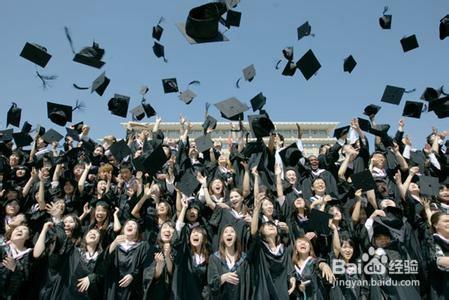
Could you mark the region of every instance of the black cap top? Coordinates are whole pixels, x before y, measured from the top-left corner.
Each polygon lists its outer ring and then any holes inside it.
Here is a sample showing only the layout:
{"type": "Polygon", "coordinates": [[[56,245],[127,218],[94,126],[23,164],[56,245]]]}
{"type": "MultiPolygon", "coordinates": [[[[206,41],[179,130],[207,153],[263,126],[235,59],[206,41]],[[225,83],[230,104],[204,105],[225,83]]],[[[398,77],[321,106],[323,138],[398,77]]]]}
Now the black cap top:
{"type": "Polygon", "coordinates": [[[51,129],[47,131],[46,132],[42,137],[45,142],[49,144],[53,143],[54,142],[59,142],[63,137],[61,134],[56,131],[52,129],[51,129]]]}
{"type": "Polygon", "coordinates": [[[371,124],[369,120],[364,119],[360,118],[358,118],[358,120],[359,128],[364,131],[369,132],[371,128],[371,124]]]}
{"type": "Polygon", "coordinates": [[[110,151],[114,157],[118,162],[121,162],[124,158],[132,153],[130,149],[127,144],[127,142],[123,140],[119,140],[111,145],[109,148],[110,151]]]}
{"type": "Polygon", "coordinates": [[[136,167],[137,170],[146,171],[151,175],[149,176],[155,176],[158,171],[161,170],[168,159],[167,156],[164,151],[162,146],[161,145],[157,147],[149,154],[145,154],[137,161],[140,161],[136,167]]]}
{"type": "Polygon", "coordinates": [[[419,181],[420,193],[425,196],[438,196],[439,192],[439,185],[440,187],[439,181],[437,177],[427,176],[420,176],[419,181]]]}
{"type": "Polygon", "coordinates": [[[75,54],[73,61],[86,65],[97,68],[101,68],[104,64],[101,60],[105,53],[104,49],[100,48],[98,43],[94,42],[93,41],[93,45],[90,47],[86,47],[82,49],[79,53],[75,54]]]}
{"type": "Polygon", "coordinates": [[[348,126],[343,126],[345,127],[336,128],[334,131],[334,135],[332,136],[336,138],[339,139],[346,134],[348,134],[350,128],[349,124],[348,126]]]}
{"type": "Polygon", "coordinates": [[[259,139],[270,135],[274,130],[274,125],[267,115],[263,114],[258,114],[260,115],[249,115],[248,117],[248,121],[253,138],[254,137],[259,139]]]}
{"type": "Polygon", "coordinates": [[[383,16],[379,18],[379,24],[381,28],[386,30],[391,29],[392,17],[392,15],[386,15],[386,13],[388,10],[388,6],[384,7],[383,16]]]}
{"type": "Polygon", "coordinates": [[[29,133],[31,131],[32,127],[32,125],[27,121],[26,120],[22,126],[21,131],[22,132],[29,133]]]}
{"type": "Polygon", "coordinates": [[[203,152],[213,148],[213,142],[210,136],[210,134],[206,134],[198,137],[195,139],[196,147],[199,152],[203,152]]]}
{"type": "Polygon", "coordinates": [[[159,24],[155,26],[153,26],[152,33],[152,37],[157,40],[160,41],[160,39],[164,30],[163,27],[162,28],[159,24]]]}
{"type": "Polygon", "coordinates": [[[321,68],[321,65],[311,49],[310,49],[300,58],[296,64],[298,69],[299,69],[307,81],[308,80],[321,68]]]}
{"type": "Polygon", "coordinates": [[[65,126],[66,123],[72,121],[72,107],[68,105],[64,105],[50,102],[47,102],[47,108],[48,118],[54,123],[61,126],[65,126]]]}
{"type": "Polygon", "coordinates": [[[282,51],[284,58],[288,60],[289,61],[293,60],[294,54],[294,48],[291,46],[287,46],[289,47],[285,47],[282,51]]]}
{"type": "Polygon", "coordinates": [[[355,190],[361,189],[365,192],[371,190],[376,189],[376,184],[370,171],[366,170],[361,172],[356,173],[351,176],[352,182],[353,185],[355,190]]]}
{"type": "Polygon", "coordinates": [[[10,124],[16,127],[19,127],[20,125],[21,113],[22,109],[18,107],[16,103],[13,103],[7,113],[7,126],[10,124]]]}
{"type": "Polygon", "coordinates": [[[137,120],[138,121],[142,120],[145,116],[145,112],[144,108],[141,104],[137,106],[130,111],[132,113],[133,119],[137,120]]]}
{"type": "Polygon", "coordinates": [[[65,135],[72,137],[74,141],[80,141],[79,132],[75,129],[68,127],[66,127],[66,130],[67,134],[65,135]]]}
{"type": "Polygon", "coordinates": [[[44,47],[34,43],[29,43],[27,42],[22,50],[20,54],[20,56],[40,66],[44,69],[51,57],[51,55],[47,53],[47,49],[44,47]]]}
{"type": "Polygon", "coordinates": [[[332,219],[332,215],[329,214],[321,211],[317,209],[311,209],[309,213],[308,218],[307,226],[308,230],[306,231],[312,231],[316,233],[317,234],[329,235],[330,233],[329,224],[329,220],[332,219]]]}
{"type": "Polygon", "coordinates": [[[238,27],[240,26],[241,18],[241,12],[236,11],[232,10],[228,10],[227,13],[225,22],[225,26],[229,28],[230,26],[238,27]]]}
{"type": "Polygon", "coordinates": [[[147,118],[149,118],[156,115],[156,111],[154,109],[149,103],[145,103],[145,100],[144,102],[143,100],[142,105],[147,116],[147,118]]]}
{"type": "Polygon", "coordinates": [[[281,159],[286,166],[296,166],[302,156],[302,152],[298,149],[296,141],[280,151],[279,152],[281,159]]]}
{"type": "Polygon", "coordinates": [[[127,116],[128,109],[129,105],[130,97],[122,95],[116,94],[115,93],[114,97],[109,100],[108,104],[108,108],[111,113],[111,114],[122,117],[126,118],[127,116]]]}
{"type": "Polygon", "coordinates": [[[351,73],[357,64],[357,62],[355,60],[352,55],[351,55],[346,58],[345,58],[343,66],[344,72],[348,72],[351,73]]]}
{"type": "Polygon", "coordinates": [[[390,125],[388,124],[378,124],[374,127],[370,127],[372,128],[368,131],[372,134],[381,137],[387,135],[389,128],[390,130],[390,125]]]}
{"type": "Polygon", "coordinates": [[[379,111],[381,108],[380,106],[372,104],[370,104],[364,108],[364,114],[370,117],[374,117],[379,111]]]}
{"type": "Polygon", "coordinates": [[[429,111],[434,111],[438,118],[444,118],[449,117],[449,97],[445,97],[437,100],[431,101],[429,104],[429,111]]]}
{"type": "Polygon", "coordinates": [[[184,91],[179,95],[179,99],[185,103],[186,104],[190,104],[197,95],[192,91],[189,89],[188,89],[184,91]]]}
{"type": "Polygon", "coordinates": [[[254,78],[256,74],[256,70],[253,64],[251,64],[242,70],[244,77],[245,80],[251,82],[254,78]]]}
{"type": "Polygon", "coordinates": [[[423,103],[421,102],[410,101],[406,101],[403,111],[402,116],[414,118],[420,118],[422,110],[423,110],[423,103]]]}
{"type": "Polygon", "coordinates": [[[422,173],[426,170],[425,169],[426,156],[423,151],[410,151],[410,156],[409,165],[410,167],[414,166],[418,166],[421,173],[422,173]]]}
{"type": "Polygon", "coordinates": [[[261,93],[258,94],[250,100],[251,105],[254,112],[263,108],[266,103],[266,97],[261,93]]]}
{"type": "Polygon", "coordinates": [[[439,34],[440,40],[442,40],[449,36],[449,15],[447,15],[440,20],[439,30],[439,34]]]}
{"type": "Polygon", "coordinates": [[[165,57],[165,49],[163,45],[155,41],[153,47],[153,51],[156,57],[158,58],[165,57]]]}
{"type": "Polygon", "coordinates": [[[13,129],[11,128],[12,129],[0,130],[0,141],[4,142],[9,141],[11,141],[13,138],[13,129]]]}
{"type": "Polygon", "coordinates": [[[427,87],[424,91],[420,98],[422,100],[431,101],[435,100],[439,98],[441,94],[441,90],[437,90],[431,87],[427,87]]]}
{"type": "Polygon", "coordinates": [[[293,76],[295,74],[297,67],[297,66],[294,62],[290,61],[288,61],[282,73],[282,75],[287,76],[293,76]]]}
{"type": "Polygon", "coordinates": [[[191,196],[196,189],[198,188],[199,184],[199,183],[196,178],[196,174],[194,174],[189,168],[182,176],[177,184],[177,188],[185,195],[187,196],[191,196]]]}
{"type": "Polygon", "coordinates": [[[405,37],[400,40],[404,53],[410,51],[419,47],[416,35],[410,35],[412,36],[405,37]]]}
{"type": "Polygon", "coordinates": [[[38,136],[43,136],[41,135],[45,134],[46,130],[45,127],[44,127],[41,125],[37,125],[36,131],[38,136]]]}
{"type": "Polygon", "coordinates": [[[237,116],[240,117],[243,113],[249,109],[247,105],[241,102],[237,99],[234,97],[228,99],[214,104],[221,113],[224,118],[230,119],[237,116]]]}
{"type": "Polygon", "coordinates": [[[297,28],[297,32],[298,40],[302,39],[302,38],[310,35],[311,33],[311,27],[308,22],[307,20],[306,22],[297,28]]]}
{"type": "Polygon", "coordinates": [[[102,96],[110,82],[110,79],[105,76],[105,72],[104,72],[93,81],[91,89],[91,93],[93,93],[95,91],[98,95],[102,96]]]}
{"type": "Polygon", "coordinates": [[[206,118],[206,119],[202,125],[203,129],[207,130],[208,128],[215,129],[217,124],[217,120],[213,117],[209,115],[206,118]]]}
{"type": "Polygon", "coordinates": [[[176,78],[169,78],[167,79],[163,79],[162,81],[164,92],[165,93],[174,93],[179,91],[177,82],[176,78]]]}
{"type": "Polygon", "coordinates": [[[397,105],[399,105],[400,102],[405,91],[405,89],[400,87],[393,86],[387,85],[385,88],[381,101],[397,105]]]}
{"type": "Polygon", "coordinates": [[[19,133],[14,133],[12,134],[16,147],[23,147],[28,146],[33,142],[33,138],[27,133],[17,132],[19,133]]]}

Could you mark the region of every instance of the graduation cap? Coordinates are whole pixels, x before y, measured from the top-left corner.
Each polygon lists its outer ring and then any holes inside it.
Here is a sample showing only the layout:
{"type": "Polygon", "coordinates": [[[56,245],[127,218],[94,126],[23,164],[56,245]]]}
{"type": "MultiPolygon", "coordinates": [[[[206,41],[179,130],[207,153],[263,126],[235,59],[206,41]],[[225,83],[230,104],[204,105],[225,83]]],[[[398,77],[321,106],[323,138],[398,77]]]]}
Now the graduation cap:
{"type": "Polygon", "coordinates": [[[258,110],[261,110],[266,103],[266,98],[261,92],[258,94],[250,100],[251,105],[254,112],[258,110]]]}
{"type": "Polygon", "coordinates": [[[420,175],[419,180],[420,193],[425,196],[438,196],[439,192],[439,186],[440,188],[439,180],[437,177],[427,176],[421,176],[420,175]]]}
{"type": "Polygon", "coordinates": [[[132,114],[133,120],[137,120],[138,121],[142,120],[145,116],[145,111],[142,105],[141,104],[137,106],[130,111],[132,114]]]}
{"type": "Polygon", "coordinates": [[[15,144],[17,148],[22,147],[28,146],[33,142],[33,138],[27,133],[17,132],[19,133],[14,133],[12,134],[14,141],[15,144]]]}
{"type": "Polygon", "coordinates": [[[37,135],[39,136],[43,136],[41,135],[45,134],[46,130],[45,127],[41,126],[43,125],[38,125],[36,129],[37,135]]]}
{"type": "Polygon", "coordinates": [[[280,151],[279,150],[279,154],[285,166],[296,166],[302,156],[302,155],[301,151],[297,148],[297,143],[295,142],[286,147],[280,151]]]}
{"type": "Polygon", "coordinates": [[[307,227],[309,232],[314,232],[318,235],[329,235],[330,233],[329,224],[329,220],[332,219],[332,215],[321,211],[317,209],[311,209],[308,216],[307,227]]]}
{"type": "Polygon", "coordinates": [[[168,159],[166,154],[165,153],[163,148],[162,145],[158,145],[148,156],[146,156],[142,164],[145,169],[151,176],[156,176],[157,172],[161,170],[168,159]]]}
{"type": "Polygon", "coordinates": [[[321,68],[321,65],[311,49],[309,49],[298,61],[296,64],[297,67],[301,72],[307,81],[308,80],[321,68]]]}
{"type": "Polygon", "coordinates": [[[407,52],[419,47],[416,35],[410,35],[412,36],[405,37],[400,40],[400,42],[402,46],[404,52],[407,52]]]}
{"type": "Polygon", "coordinates": [[[129,105],[130,97],[118,94],[115,94],[114,97],[109,100],[108,104],[108,108],[110,112],[114,115],[119,116],[125,118],[127,117],[127,114],[129,105]]]}
{"type": "Polygon", "coordinates": [[[369,120],[364,119],[360,118],[358,118],[358,120],[359,128],[364,131],[369,132],[371,128],[371,124],[369,120]]]}
{"type": "Polygon", "coordinates": [[[285,47],[282,51],[284,58],[288,60],[288,61],[292,61],[294,56],[294,48],[291,46],[287,46],[289,47],[285,47]]]}
{"type": "Polygon", "coordinates": [[[31,131],[32,127],[32,125],[27,121],[26,120],[22,126],[21,131],[22,132],[29,133],[31,131]]]}
{"type": "Polygon", "coordinates": [[[163,19],[165,18],[161,17],[158,22],[156,26],[153,26],[152,33],[152,37],[157,40],[160,41],[160,39],[164,30],[162,26],[159,25],[165,20],[163,19]]]}
{"type": "Polygon", "coordinates": [[[200,185],[196,178],[196,175],[189,168],[180,178],[178,184],[177,182],[177,187],[183,194],[187,196],[191,196],[193,193],[198,187],[200,185]]]}
{"type": "Polygon", "coordinates": [[[213,148],[213,142],[210,136],[210,134],[206,134],[198,137],[195,139],[196,147],[199,152],[203,152],[208,150],[211,148],[213,148]]]}
{"type": "Polygon", "coordinates": [[[267,115],[265,114],[260,114],[258,115],[249,115],[248,117],[248,121],[251,131],[253,137],[258,139],[261,138],[266,137],[271,135],[271,133],[275,130],[274,125],[267,115]]]}
{"type": "MultiPolygon", "coordinates": [[[[91,94],[95,91],[98,95],[102,96],[104,93],[110,82],[110,78],[106,77],[105,72],[104,72],[98,76],[92,83],[91,88],[91,94]]],[[[73,87],[80,90],[86,90],[90,88],[88,87],[81,87],[73,83],[73,87]]]]}
{"type": "Polygon", "coordinates": [[[420,118],[422,110],[423,110],[423,103],[421,102],[410,101],[406,101],[403,111],[402,116],[414,118],[420,118]]]}
{"type": "Polygon", "coordinates": [[[44,68],[47,64],[52,56],[48,53],[46,48],[37,44],[33,43],[29,43],[27,42],[22,50],[20,54],[20,56],[44,68]]]}
{"type": "Polygon", "coordinates": [[[78,53],[74,55],[73,61],[89,66],[96,68],[101,68],[104,64],[105,63],[101,60],[105,53],[105,50],[99,47],[99,44],[95,42],[92,43],[94,44],[90,47],[85,47],[78,53]]]}
{"type": "Polygon", "coordinates": [[[241,102],[237,99],[234,97],[228,99],[214,104],[216,107],[221,113],[222,117],[232,121],[233,120],[239,120],[243,119],[243,113],[247,111],[249,109],[247,105],[241,102]]]}
{"type": "Polygon", "coordinates": [[[415,91],[415,89],[414,89],[407,91],[404,88],[388,85],[385,88],[383,95],[381,99],[381,102],[385,102],[397,105],[399,105],[404,93],[410,93],[415,91]]]}
{"type": "Polygon", "coordinates": [[[61,126],[65,126],[66,123],[72,121],[72,110],[73,112],[72,106],[55,103],[49,102],[47,102],[47,110],[48,118],[54,123],[61,126]]]}
{"type": "Polygon", "coordinates": [[[20,125],[21,113],[22,109],[18,107],[16,103],[12,103],[11,107],[10,108],[7,113],[7,126],[10,124],[16,127],[19,127],[20,125]]]}
{"type": "Polygon", "coordinates": [[[155,41],[153,47],[153,51],[156,57],[159,58],[163,57],[164,62],[168,62],[166,58],[165,57],[165,49],[163,45],[155,41]]]}
{"type": "MultiPolygon", "coordinates": [[[[243,77],[246,81],[251,82],[254,78],[256,74],[256,70],[253,64],[250,65],[246,67],[242,70],[243,76],[243,77]]],[[[243,78],[239,78],[236,83],[236,87],[239,88],[240,88],[240,84],[239,86],[240,80],[243,78]]]]}
{"type": "Polygon", "coordinates": [[[190,104],[197,95],[191,90],[189,89],[186,90],[180,93],[179,98],[182,101],[186,104],[190,104]]]}
{"type": "Polygon", "coordinates": [[[435,100],[430,102],[428,111],[434,111],[438,118],[444,118],[449,117],[449,97],[446,96],[446,97],[435,100]]]}
{"type": "Polygon", "coordinates": [[[423,151],[411,151],[410,154],[409,165],[412,166],[418,166],[421,173],[422,173],[426,170],[425,169],[426,156],[423,151]]]}
{"type": "Polygon", "coordinates": [[[177,26],[181,33],[183,34],[190,44],[204,43],[209,42],[227,41],[228,40],[223,34],[219,32],[219,24],[221,17],[227,10],[226,4],[217,2],[211,2],[191,9],[189,12],[186,23],[178,23],[177,26]]]}
{"type": "Polygon", "coordinates": [[[295,74],[297,67],[296,63],[292,62],[293,61],[288,61],[283,70],[282,75],[287,76],[293,76],[295,74]]]}
{"type": "Polygon", "coordinates": [[[444,86],[442,86],[438,89],[435,89],[431,87],[427,87],[424,91],[420,98],[422,100],[430,101],[437,100],[442,94],[445,96],[449,96],[449,95],[444,92],[444,86]]]}
{"type": "Polygon", "coordinates": [[[370,104],[364,108],[364,110],[363,114],[369,116],[369,117],[373,117],[378,113],[381,108],[380,106],[372,104],[370,104]]]}
{"type": "Polygon", "coordinates": [[[11,141],[13,138],[13,129],[11,128],[12,129],[0,130],[0,141],[2,142],[11,141]]]}
{"type": "Polygon", "coordinates": [[[442,40],[449,36],[449,15],[447,15],[440,20],[439,29],[439,36],[440,40],[442,40]]]}
{"type": "Polygon", "coordinates": [[[385,6],[383,12],[383,16],[379,18],[379,24],[382,29],[391,29],[392,17],[392,15],[386,15],[386,13],[388,10],[388,6],[385,6]]]}
{"type": "Polygon", "coordinates": [[[228,28],[232,27],[230,26],[238,27],[240,26],[241,18],[241,12],[236,11],[232,10],[228,10],[226,15],[226,19],[222,23],[228,28]]]}
{"type": "Polygon", "coordinates": [[[390,125],[388,124],[378,124],[374,126],[376,127],[371,127],[371,129],[369,131],[371,134],[382,137],[382,136],[387,135],[389,128],[390,130],[390,125]]]}
{"type": "Polygon", "coordinates": [[[207,131],[208,128],[215,129],[217,124],[217,120],[213,117],[209,115],[207,115],[207,116],[203,124],[202,125],[202,129],[203,127],[204,131],[207,131]]]}
{"type": "Polygon", "coordinates": [[[351,73],[357,64],[357,63],[353,57],[354,56],[350,55],[346,58],[345,58],[343,66],[344,72],[346,72],[351,73]]]}
{"type": "Polygon", "coordinates": [[[352,184],[355,190],[363,189],[361,190],[364,192],[377,189],[376,188],[376,184],[370,171],[366,170],[361,172],[356,173],[351,176],[352,184]]]}
{"type": "Polygon", "coordinates": [[[348,125],[349,126],[343,126],[345,127],[336,128],[334,131],[334,135],[332,136],[336,138],[339,139],[344,135],[349,133],[350,126],[348,125]]]}
{"type": "Polygon", "coordinates": [[[162,81],[164,92],[165,94],[170,93],[174,93],[179,91],[177,82],[176,78],[170,78],[166,79],[163,79],[162,81]]]}
{"type": "Polygon", "coordinates": [[[66,132],[67,132],[66,136],[69,136],[73,138],[73,140],[78,141],[80,141],[79,134],[79,132],[75,129],[68,127],[66,127],[66,132]]]}
{"type": "Polygon", "coordinates": [[[315,35],[311,34],[311,27],[308,21],[306,21],[306,22],[297,28],[297,31],[298,41],[302,39],[303,37],[310,36],[310,35],[313,36],[315,35]]]}
{"type": "Polygon", "coordinates": [[[54,142],[59,142],[63,137],[62,135],[53,129],[51,129],[47,131],[46,132],[42,137],[44,141],[48,144],[52,144],[54,142]]]}
{"type": "Polygon", "coordinates": [[[121,140],[112,144],[109,148],[110,151],[114,157],[118,162],[120,162],[127,156],[133,154],[128,146],[126,141],[122,140],[121,140]]]}

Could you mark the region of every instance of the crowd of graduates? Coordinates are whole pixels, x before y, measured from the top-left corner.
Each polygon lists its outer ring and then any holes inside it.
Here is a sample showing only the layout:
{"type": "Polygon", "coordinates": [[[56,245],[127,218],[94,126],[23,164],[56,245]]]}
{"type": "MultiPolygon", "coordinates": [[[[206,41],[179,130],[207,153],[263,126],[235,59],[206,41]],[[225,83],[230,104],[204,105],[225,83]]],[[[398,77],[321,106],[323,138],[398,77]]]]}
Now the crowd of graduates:
{"type": "MultiPolygon", "coordinates": [[[[449,299],[449,158],[448,131],[432,130],[425,141],[412,141],[413,133],[405,134],[405,123],[401,120],[394,138],[380,129],[371,146],[355,118],[345,130],[337,131],[335,144],[321,146],[317,155],[305,156],[301,139],[301,129],[298,124],[297,140],[291,145],[284,144],[284,137],[272,129],[266,139],[248,140],[243,123],[231,125],[227,146],[215,141],[212,147],[204,147],[204,139],[189,139],[190,123],[181,117],[179,139],[165,137],[160,128],[161,119],[157,118],[151,130],[133,131],[130,127],[123,141],[109,135],[97,144],[89,135],[89,125],[80,126],[77,137],[72,134],[64,137],[63,150],[59,151],[56,140],[50,143],[36,132],[29,150],[16,146],[5,131],[1,135],[0,187],[0,299],[336,299],[449,299]],[[362,270],[368,256],[386,265],[388,271],[368,274],[362,270]],[[407,272],[391,272],[391,263],[399,261],[412,266],[407,272]],[[373,279],[392,280],[390,285],[359,285],[355,283],[373,279]],[[345,271],[335,272],[336,261],[345,271]],[[413,282],[418,284],[408,285],[399,282],[413,282]]],[[[205,134],[213,133],[214,126],[206,126],[205,134]]]]}

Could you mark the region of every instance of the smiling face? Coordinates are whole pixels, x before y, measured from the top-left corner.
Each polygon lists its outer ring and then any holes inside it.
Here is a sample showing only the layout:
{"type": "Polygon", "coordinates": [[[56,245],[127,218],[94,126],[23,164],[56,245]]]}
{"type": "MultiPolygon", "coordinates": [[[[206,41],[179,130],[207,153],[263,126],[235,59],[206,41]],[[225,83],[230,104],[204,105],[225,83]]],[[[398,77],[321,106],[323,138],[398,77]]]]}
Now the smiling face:
{"type": "Polygon", "coordinates": [[[104,207],[101,205],[97,205],[95,208],[95,212],[94,214],[96,222],[97,222],[101,224],[107,219],[108,214],[108,210],[104,207]]]}
{"type": "Polygon", "coordinates": [[[75,230],[76,223],[72,216],[68,216],[63,219],[64,227],[64,231],[67,236],[67,237],[71,238],[73,234],[74,228],[75,230]]]}
{"type": "Polygon", "coordinates": [[[95,248],[98,244],[99,244],[101,235],[99,231],[96,229],[90,229],[85,236],[85,241],[86,245],[89,245],[95,248]]]}
{"type": "Polygon", "coordinates": [[[18,165],[19,163],[19,156],[16,154],[14,153],[10,155],[9,159],[9,163],[10,167],[14,167],[18,165]]]}
{"type": "Polygon", "coordinates": [[[163,202],[159,202],[156,207],[158,217],[163,217],[167,216],[168,212],[168,208],[167,203],[163,202]]]}
{"type": "Polygon", "coordinates": [[[301,197],[299,197],[295,199],[294,204],[294,205],[297,210],[300,209],[304,209],[306,205],[305,202],[305,200],[301,197]]]}
{"type": "Polygon", "coordinates": [[[342,245],[341,246],[341,255],[346,262],[350,261],[350,260],[352,257],[354,252],[354,248],[353,247],[349,241],[343,241],[342,245]]]}
{"type": "Polygon", "coordinates": [[[174,229],[170,223],[164,223],[161,228],[160,231],[161,241],[164,243],[170,243],[172,239],[174,233],[174,229]]]}
{"type": "Polygon", "coordinates": [[[383,155],[379,153],[375,153],[372,157],[371,159],[373,167],[378,167],[376,168],[383,169],[385,166],[385,159],[384,155],[383,155]]]}
{"type": "Polygon", "coordinates": [[[341,221],[342,217],[341,212],[339,208],[335,206],[334,206],[329,209],[329,213],[333,216],[333,220],[336,221],[341,221]]]}
{"type": "Polygon", "coordinates": [[[73,184],[69,181],[66,181],[64,185],[64,193],[69,195],[73,193],[74,192],[74,188],[73,184]]]}
{"type": "Polygon", "coordinates": [[[274,208],[274,207],[271,201],[267,199],[264,199],[262,203],[262,211],[265,216],[269,217],[273,216],[274,208]]]}
{"type": "Polygon", "coordinates": [[[204,238],[203,232],[199,228],[195,228],[191,231],[190,238],[190,243],[194,248],[198,249],[202,246],[204,238]]]}
{"type": "Polygon", "coordinates": [[[123,230],[127,240],[129,241],[133,241],[137,240],[138,234],[138,225],[135,221],[131,220],[128,220],[125,225],[123,230]]]}
{"type": "Polygon", "coordinates": [[[449,203],[449,188],[446,186],[442,186],[444,187],[440,188],[438,198],[441,202],[448,203],[449,203]]]}
{"type": "Polygon", "coordinates": [[[30,233],[29,229],[28,227],[24,225],[19,225],[21,226],[18,226],[12,231],[10,241],[14,243],[25,243],[25,241],[29,239],[30,233]]]}
{"type": "Polygon", "coordinates": [[[320,178],[318,178],[313,182],[312,189],[315,193],[317,195],[324,195],[326,190],[326,185],[324,180],[320,178]]]}
{"type": "Polygon", "coordinates": [[[442,215],[441,215],[438,221],[434,226],[437,233],[445,237],[449,237],[449,215],[445,214],[444,214],[442,215]]]}
{"type": "Polygon", "coordinates": [[[272,223],[265,223],[261,228],[261,232],[265,239],[275,239],[278,233],[277,231],[277,227],[272,223]]]}
{"type": "Polygon", "coordinates": [[[84,166],[79,164],[75,166],[73,171],[74,175],[78,177],[79,176],[81,176],[84,170],[84,166]]]}
{"type": "Polygon", "coordinates": [[[232,208],[236,210],[240,210],[242,206],[243,198],[240,194],[240,193],[235,190],[230,193],[230,200],[232,208]]]}
{"type": "Polygon", "coordinates": [[[297,239],[295,243],[295,249],[299,255],[306,257],[310,255],[310,249],[311,251],[310,243],[305,239],[300,239],[297,239]]]}
{"type": "Polygon", "coordinates": [[[319,161],[317,157],[313,155],[311,156],[309,156],[308,161],[309,159],[310,166],[312,170],[317,170],[319,166],[319,161]]]}
{"type": "Polygon", "coordinates": [[[214,179],[211,184],[211,189],[213,194],[217,195],[221,195],[221,194],[223,190],[223,185],[222,181],[218,179],[214,179]]]}
{"type": "Polygon", "coordinates": [[[285,176],[286,174],[286,178],[289,183],[293,185],[296,184],[297,179],[296,172],[293,170],[288,170],[287,172],[286,170],[285,176]]]}
{"type": "Polygon", "coordinates": [[[221,154],[218,159],[218,162],[220,166],[226,166],[227,162],[227,157],[223,154],[221,154]]]}
{"type": "Polygon", "coordinates": [[[225,228],[222,234],[221,240],[222,240],[225,246],[226,247],[230,248],[233,247],[236,241],[236,233],[234,228],[230,226],[229,226],[225,228]]]}
{"type": "Polygon", "coordinates": [[[97,187],[97,194],[102,195],[106,192],[107,186],[107,182],[104,180],[100,180],[99,182],[98,180],[97,187]]]}
{"type": "Polygon", "coordinates": [[[17,215],[20,209],[20,208],[19,204],[17,200],[12,200],[14,201],[11,201],[6,204],[5,211],[6,215],[12,217],[17,215]]]}
{"type": "Polygon", "coordinates": [[[94,156],[102,156],[104,153],[103,147],[99,146],[95,148],[94,152],[94,156]]]}

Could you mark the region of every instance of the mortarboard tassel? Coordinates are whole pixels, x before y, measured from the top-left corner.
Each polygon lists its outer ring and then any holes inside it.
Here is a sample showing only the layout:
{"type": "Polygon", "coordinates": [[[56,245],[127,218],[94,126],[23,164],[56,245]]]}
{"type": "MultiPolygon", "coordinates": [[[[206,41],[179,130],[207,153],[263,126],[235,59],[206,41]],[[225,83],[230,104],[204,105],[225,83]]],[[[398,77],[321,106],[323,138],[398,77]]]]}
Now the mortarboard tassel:
{"type": "Polygon", "coordinates": [[[278,60],[275,66],[275,69],[278,70],[279,69],[279,65],[282,61],[283,60],[278,60]]]}
{"type": "Polygon", "coordinates": [[[90,88],[88,87],[83,87],[76,85],[78,84],[73,84],[73,87],[79,90],[86,90],[90,88]]]}
{"type": "Polygon", "coordinates": [[[77,110],[81,111],[85,110],[83,109],[86,108],[86,104],[85,106],[84,102],[77,100],[76,101],[75,107],[71,110],[73,111],[77,110]]]}
{"type": "Polygon", "coordinates": [[[200,85],[200,81],[196,80],[193,80],[195,81],[190,81],[192,82],[188,83],[188,86],[193,85],[200,85]]]}
{"type": "Polygon", "coordinates": [[[442,95],[447,96],[449,96],[449,94],[445,93],[444,89],[444,85],[442,85],[439,89],[439,91],[442,95]]]}
{"type": "Polygon", "coordinates": [[[40,74],[36,69],[37,78],[38,77],[42,82],[43,89],[45,89],[50,86],[51,87],[48,83],[48,81],[49,81],[57,79],[58,76],[56,75],[44,75],[40,74]]]}
{"type": "Polygon", "coordinates": [[[67,40],[68,40],[73,54],[77,53],[76,52],[74,49],[73,41],[70,34],[69,28],[65,26],[64,29],[67,40]]]}
{"type": "Polygon", "coordinates": [[[389,8],[388,6],[385,6],[383,11],[383,15],[385,15],[389,8]]]}
{"type": "Polygon", "coordinates": [[[406,90],[403,92],[407,94],[412,93],[416,91],[416,88],[410,90],[406,90]]]}
{"type": "Polygon", "coordinates": [[[240,83],[240,81],[242,78],[241,76],[236,82],[235,86],[238,88],[240,88],[240,84],[239,86],[240,83]]]}

